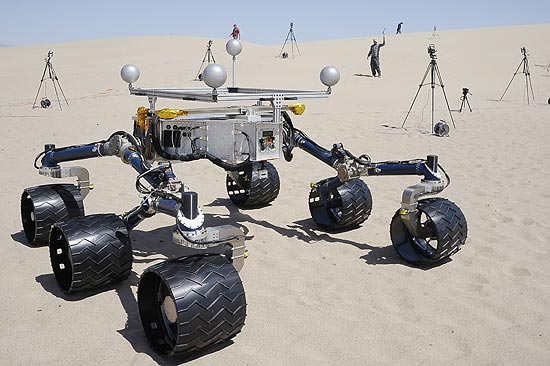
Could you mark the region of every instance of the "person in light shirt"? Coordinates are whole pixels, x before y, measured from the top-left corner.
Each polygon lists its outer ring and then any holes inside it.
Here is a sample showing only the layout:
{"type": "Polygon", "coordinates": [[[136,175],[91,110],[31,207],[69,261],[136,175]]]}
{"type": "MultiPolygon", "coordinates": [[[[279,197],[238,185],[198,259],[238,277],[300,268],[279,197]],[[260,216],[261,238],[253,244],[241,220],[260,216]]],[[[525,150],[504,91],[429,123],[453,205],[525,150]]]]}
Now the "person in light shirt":
{"type": "Polygon", "coordinates": [[[373,77],[374,76],[381,77],[380,62],[379,56],[380,54],[380,47],[386,46],[385,45],[385,36],[383,36],[383,42],[379,44],[377,39],[375,37],[373,40],[373,44],[372,44],[368,53],[367,58],[371,57],[370,64],[373,77]]]}

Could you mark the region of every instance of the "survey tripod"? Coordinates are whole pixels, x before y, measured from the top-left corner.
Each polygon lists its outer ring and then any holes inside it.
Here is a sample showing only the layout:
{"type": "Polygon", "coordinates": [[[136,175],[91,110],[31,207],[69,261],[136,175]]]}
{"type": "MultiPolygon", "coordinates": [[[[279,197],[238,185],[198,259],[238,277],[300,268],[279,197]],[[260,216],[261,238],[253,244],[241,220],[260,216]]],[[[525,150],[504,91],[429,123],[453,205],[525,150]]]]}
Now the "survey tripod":
{"type": "Polygon", "coordinates": [[[512,77],[508,85],[499,100],[500,102],[508,90],[512,82],[515,77],[519,72],[520,68],[522,68],[522,72],[525,76],[525,85],[527,97],[527,103],[530,104],[529,93],[529,89],[531,92],[532,100],[535,101],[531,79],[530,75],[528,59],[528,55],[525,47],[521,47],[521,52],[523,56],[522,60],[519,65],[512,77]]]}
{"type": "Polygon", "coordinates": [[[428,47],[428,53],[431,59],[427,69],[420,84],[417,92],[402,124],[401,128],[403,128],[412,109],[420,91],[423,86],[427,85],[431,85],[431,132],[434,133],[434,94],[436,85],[440,86],[442,90],[453,126],[456,128],[449,105],[449,103],[445,91],[441,75],[436,61],[437,57],[436,52],[435,45],[431,44],[428,47]],[[430,74],[430,83],[425,83],[427,75],[430,74]],[[436,75],[440,84],[436,83],[435,79],[436,75]]]}
{"type": "Polygon", "coordinates": [[[294,46],[296,46],[296,50],[297,50],[299,55],[301,54],[300,53],[296,39],[295,35],[293,31],[293,24],[291,21],[289,31],[283,45],[279,54],[279,57],[287,58],[283,52],[286,45],[288,41],[290,41],[292,54],[292,58],[294,58],[294,46]]]}
{"type": "MultiPolygon", "coordinates": [[[[53,55],[53,51],[50,50],[47,55],[45,59],[46,64],[43,73],[37,93],[33,104],[33,108],[38,108],[37,101],[40,91],[46,79],[50,79],[52,80],[57,99],[60,109],[62,109],[58,92],[56,87],[58,87],[68,107],[68,102],[61,87],[60,83],[54,68],[51,62],[53,55]]],[[[52,104],[45,94],[45,97],[41,100],[40,105],[43,108],[47,108],[52,104]]],[[[46,91],[46,86],[44,86],[44,90],[46,91]]]]}
{"type": "Polygon", "coordinates": [[[196,77],[193,81],[201,81],[202,79],[202,72],[205,62],[207,62],[207,64],[214,63],[216,62],[214,58],[214,56],[211,50],[212,40],[209,40],[207,45],[207,49],[203,59],[196,77]]]}

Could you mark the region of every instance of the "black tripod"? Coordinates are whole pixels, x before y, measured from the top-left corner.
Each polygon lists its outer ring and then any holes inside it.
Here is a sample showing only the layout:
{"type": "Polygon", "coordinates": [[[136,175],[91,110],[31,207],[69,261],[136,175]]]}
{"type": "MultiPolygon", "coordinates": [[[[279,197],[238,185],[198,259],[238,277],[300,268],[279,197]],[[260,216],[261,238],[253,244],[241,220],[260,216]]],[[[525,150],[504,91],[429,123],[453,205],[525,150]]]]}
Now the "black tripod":
{"type": "Polygon", "coordinates": [[[467,104],[470,111],[471,113],[472,111],[467,95],[469,94],[472,95],[469,91],[469,89],[467,88],[463,88],[462,90],[462,94],[464,94],[460,97],[461,103],[461,105],[458,111],[460,114],[465,104],[467,104]]]}
{"type": "Polygon", "coordinates": [[[436,85],[441,86],[443,93],[453,126],[456,128],[451,112],[446,94],[439,69],[437,65],[436,58],[437,59],[435,45],[431,44],[428,47],[428,52],[431,60],[425,73],[418,90],[415,96],[407,114],[401,128],[403,128],[408,117],[413,107],[420,90],[423,86],[428,85],[425,81],[429,72],[431,77],[429,85],[431,85],[431,119],[432,133],[434,133],[434,93],[436,85]],[[435,84],[435,75],[437,75],[439,82],[439,84],[435,84]]]}
{"type": "Polygon", "coordinates": [[[511,84],[514,78],[519,72],[520,68],[523,66],[522,72],[525,76],[527,99],[529,105],[529,90],[531,90],[531,94],[533,101],[535,101],[530,74],[528,60],[528,55],[525,47],[522,47],[521,50],[523,58],[509,83],[499,101],[501,101],[511,84]]]}
{"type": "Polygon", "coordinates": [[[294,47],[295,45],[299,55],[300,55],[300,53],[296,39],[296,38],[293,31],[293,24],[291,21],[290,25],[290,29],[280,52],[279,57],[285,58],[289,56],[288,55],[285,51],[283,54],[283,51],[288,41],[290,40],[291,47],[292,53],[292,58],[294,58],[294,47]]]}
{"type": "MultiPolygon", "coordinates": [[[[57,88],[58,86],[68,107],[68,102],[64,94],[55,71],[51,62],[53,55],[53,51],[50,50],[47,55],[47,58],[45,58],[46,64],[40,83],[35,100],[33,104],[33,108],[39,108],[36,104],[41,88],[43,84],[46,79],[52,79],[54,89],[56,94],[60,109],[62,109],[58,92],[57,88]],[[46,78],[46,73],[49,75],[46,78]]],[[[46,86],[44,83],[44,90],[45,96],[40,103],[40,107],[45,108],[49,107],[51,104],[50,100],[46,97],[46,86]]]]}
{"type": "Polygon", "coordinates": [[[202,81],[202,74],[201,72],[203,68],[205,62],[208,62],[209,65],[212,61],[214,63],[216,62],[214,58],[213,54],[211,50],[212,40],[209,40],[207,46],[207,50],[203,59],[196,77],[193,81],[202,81]]]}

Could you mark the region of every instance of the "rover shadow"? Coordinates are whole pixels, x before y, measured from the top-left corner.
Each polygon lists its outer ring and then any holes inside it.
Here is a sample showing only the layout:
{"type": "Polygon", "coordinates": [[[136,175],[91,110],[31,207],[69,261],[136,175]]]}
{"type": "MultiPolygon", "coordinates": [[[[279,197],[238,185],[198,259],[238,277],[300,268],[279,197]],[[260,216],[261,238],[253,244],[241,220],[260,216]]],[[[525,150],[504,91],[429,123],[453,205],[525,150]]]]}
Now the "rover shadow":
{"type": "MultiPolygon", "coordinates": [[[[273,230],[282,236],[297,239],[307,244],[313,245],[317,242],[322,241],[339,245],[344,244],[353,246],[361,250],[369,252],[359,258],[363,260],[369,265],[392,265],[397,264],[420,270],[427,270],[438,267],[453,260],[450,257],[434,264],[414,265],[403,260],[393,247],[393,244],[383,247],[379,247],[368,244],[331,236],[331,234],[335,234],[355,230],[361,229],[362,225],[354,228],[342,230],[334,230],[326,231],[318,227],[311,218],[299,220],[293,222],[285,227],[278,226],[266,220],[258,220],[247,214],[248,210],[242,210],[238,208],[228,199],[219,198],[208,204],[203,206],[217,207],[221,206],[227,208],[229,214],[219,215],[211,215],[209,222],[210,225],[217,225],[230,224],[245,228],[245,233],[249,232],[246,223],[252,223],[273,230]]],[[[253,235],[246,238],[253,238],[253,235]]]]}
{"type": "Polygon", "coordinates": [[[40,248],[46,246],[47,246],[47,244],[41,245],[32,245],[27,239],[25,234],[23,230],[19,231],[10,235],[13,241],[21,244],[29,248],[40,248]]]}
{"type": "Polygon", "coordinates": [[[166,360],[154,352],[149,345],[140,322],[137,302],[132,288],[137,286],[138,280],[138,276],[133,270],[128,279],[118,284],[102,288],[98,290],[81,292],[74,294],[65,294],[59,287],[53,274],[45,274],[36,277],[36,281],[42,286],[45,291],[59,298],[69,302],[82,300],[89,297],[108,291],[114,290],[117,294],[124,309],[127,315],[127,320],[123,329],[116,331],[121,335],[131,344],[135,352],[147,354],[155,362],[159,365],[175,365],[180,363],[167,363],[166,360]]]}
{"type": "MultiPolygon", "coordinates": [[[[238,209],[229,199],[218,198],[212,202],[203,206],[209,207],[225,207],[230,213],[222,215],[212,215],[209,222],[214,225],[229,224],[246,228],[246,224],[250,223],[264,227],[273,230],[282,236],[297,239],[308,244],[313,244],[319,241],[324,241],[330,243],[351,245],[362,250],[369,250],[368,254],[361,257],[368,265],[395,264],[407,264],[395,251],[391,245],[382,248],[341,238],[336,238],[330,235],[340,232],[349,231],[349,230],[335,231],[323,231],[316,225],[312,219],[304,219],[293,222],[285,227],[278,226],[266,220],[259,220],[246,213],[246,211],[238,209]]],[[[362,226],[359,226],[350,230],[358,230],[362,226]]]]}
{"type": "Polygon", "coordinates": [[[68,302],[79,301],[118,288],[122,284],[128,286],[137,285],[138,281],[138,277],[136,273],[132,271],[129,277],[120,284],[106,286],[99,289],[68,294],[62,291],[57,282],[53,273],[43,274],[36,277],[35,279],[42,287],[45,291],[56,297],[68,302]]]}

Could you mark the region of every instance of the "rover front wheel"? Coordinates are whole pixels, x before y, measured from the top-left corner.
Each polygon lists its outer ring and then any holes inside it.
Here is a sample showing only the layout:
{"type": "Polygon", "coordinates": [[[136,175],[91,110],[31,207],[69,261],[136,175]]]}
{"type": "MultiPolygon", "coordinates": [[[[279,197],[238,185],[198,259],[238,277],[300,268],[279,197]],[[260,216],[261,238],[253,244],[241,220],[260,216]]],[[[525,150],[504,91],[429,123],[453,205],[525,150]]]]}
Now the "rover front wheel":
{"type": "Polygon", "coordinates": [[[114,214],[96,214],[73,219],[57,223],[51,229],[49,250],[52,268],[58,284],[65,293],[70,293],[98,288],[124,280],[129,276],[132,266],[132,249],[128,231],[122,219],[114,214]]]}
{"type": "Polygon", "coordinates": [[[52,225],[59,221],[69,218],[84,216],[84,212],[83,199],[79,189],[75,185],[69,184],[53,184],[31,187],[24,190],[21,196],[21,218],[24,232],[27,239],[32,245],[43,245],[48,243],[49,236],[52,225]]]}
{"type": "Polygon", "coordinates": [[[367,220],[371,213],[372,209],[372,196],[367,184],[360,179],[353,179],[342,184],[336,188],[323,192],[323,186],[328,180],[328,178],[317,183],[311,190],[309,196],[309,208],[313,219],[320,227],[331,230],[341,230],[357,226],[367,220]]]}
{"type": "Polygon", "coordinates": [[[418,201],[418,223],[419,227],[415,236],[405,225],[399,209],[393,217],[390,226],[390,233],[392,244],[401,257],[410,263],[415,265],[436,264],[455,254],[463,246],[466,241],[468,231],[465,216],[457,205],[447,199],[437,198],[430,198],[418,201]]]}
{"type": "Polygon", "coordinates": [[[164,356],[185,356],[205,349],[217,343],[230,339],[240,332],[244,325],[246,314],[246,302],[244,289],[238,273],[235,268],[225,257],[218,255],[203,255],[165,261],[146,269],[140,280],[138,287],[138,304],[141,321],[148,339],[155,351],[164,356]]]}
{"type": "Polygon", "coordinates": [[[275,200],[279,193],[280,185],[279,175],[274,165],[269,162],[265,161],[263,162],[253,162],[243,171],[228,172],[226,179],[226,186],[229,197],[234,204],[241,208],[255,208],[264,206],[275,200]]]}

